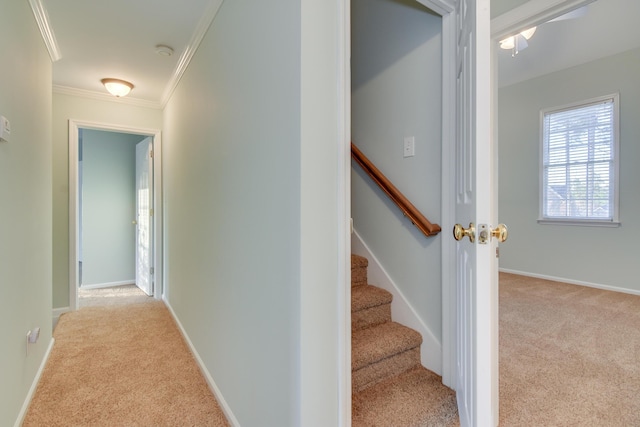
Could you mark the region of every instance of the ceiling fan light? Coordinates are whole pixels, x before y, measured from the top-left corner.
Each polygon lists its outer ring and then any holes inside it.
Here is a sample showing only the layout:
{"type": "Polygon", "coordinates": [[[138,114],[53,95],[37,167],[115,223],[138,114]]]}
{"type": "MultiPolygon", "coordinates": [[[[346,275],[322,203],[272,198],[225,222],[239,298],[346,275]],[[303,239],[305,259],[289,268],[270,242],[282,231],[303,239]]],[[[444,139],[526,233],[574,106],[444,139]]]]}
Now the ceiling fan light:
{"type": "Polygon", "coordinates": [[[537,27],[533,27],[525,30],[514,36],[509,37],[500,41],[500,48],[507,50],[521,50],[527,47],[526,39],[527,41],[533,36],[536,31],[537,27]]]}
{"type": "Polygon", "coordinates": [[[515,37],[511,36],[513,37],[510,37],[501,41],[500,42],[500,48],[505,49],[507,50],[512,49],[515,47],[515,37]]]}
{"type": "Polygon", "coordinates": [[[521,32],[520,35],[521,35],[526,39],[528,40],[533,36],[536,31],[537,27],[534,26],[534,27],[528,29],[521,32]]]}
{"type": "Polygon", "coordinates": [[[102,84],[104,85],[108,92],[117,97],[123,97],[127,95],[132,90],[134,86],[129,82],[122,80],[110,78],[106,78],[101,80],[102,84]]]}

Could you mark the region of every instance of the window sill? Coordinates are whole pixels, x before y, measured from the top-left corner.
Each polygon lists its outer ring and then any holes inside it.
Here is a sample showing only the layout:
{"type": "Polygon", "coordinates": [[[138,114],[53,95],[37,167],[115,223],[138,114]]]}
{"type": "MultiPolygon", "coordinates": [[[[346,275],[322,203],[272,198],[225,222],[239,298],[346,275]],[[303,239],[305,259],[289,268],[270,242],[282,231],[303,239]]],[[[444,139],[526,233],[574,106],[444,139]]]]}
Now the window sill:
{"type": "Polygon", "coordinates": [[[577,226],[600,227],[604,227],[615,228],[621,226],[621,222],[617,221],[601,220],[591,220],[569,219],[557,219],[538,219],[537,222],[542,225],[556,225],[577,226]]]}

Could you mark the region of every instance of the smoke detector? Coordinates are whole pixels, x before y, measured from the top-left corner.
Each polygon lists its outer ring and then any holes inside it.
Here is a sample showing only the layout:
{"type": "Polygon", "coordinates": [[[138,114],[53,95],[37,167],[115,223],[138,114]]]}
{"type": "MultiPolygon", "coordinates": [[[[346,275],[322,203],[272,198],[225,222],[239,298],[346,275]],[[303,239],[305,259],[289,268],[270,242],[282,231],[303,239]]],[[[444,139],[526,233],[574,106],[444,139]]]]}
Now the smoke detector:
{"type": "Polygon", "coordinates": [[[170,47],[165,45],[158,45],[155,47],[155,51],[158,55],[168,57],[172,55],[174,50],[170,47]]]}

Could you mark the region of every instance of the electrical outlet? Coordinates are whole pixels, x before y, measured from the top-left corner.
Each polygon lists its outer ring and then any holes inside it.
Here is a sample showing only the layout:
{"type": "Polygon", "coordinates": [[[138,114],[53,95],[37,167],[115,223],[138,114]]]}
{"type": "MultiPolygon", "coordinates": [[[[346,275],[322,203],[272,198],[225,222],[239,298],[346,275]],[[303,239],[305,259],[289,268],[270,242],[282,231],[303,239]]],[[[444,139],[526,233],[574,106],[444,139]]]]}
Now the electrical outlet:
{"type": "Polygon", "coordinates": [[[405,158],[407,157],[411,157],[415,155],[415,138],[416,137],[413,136],[409,137],[405,137],[404,140],[404,149],[403,154],[405,158]]]}
{"type": "Polygon", "coordinates": [[[27,331],[26,338],[26,356],[30,355],[29,354],[29,345],[31,344],[35,344],[38,340],[40,332],[40,329],[41,328],[37,327],[32,330],[27,331]]]}
{"type": "Polygon", "coordinates": [[[31,331],[30,332],[28,338],[29,343],[33,344],[36,343],[39,337],[40,332],[40,328],[38,326],[31,331]]]}

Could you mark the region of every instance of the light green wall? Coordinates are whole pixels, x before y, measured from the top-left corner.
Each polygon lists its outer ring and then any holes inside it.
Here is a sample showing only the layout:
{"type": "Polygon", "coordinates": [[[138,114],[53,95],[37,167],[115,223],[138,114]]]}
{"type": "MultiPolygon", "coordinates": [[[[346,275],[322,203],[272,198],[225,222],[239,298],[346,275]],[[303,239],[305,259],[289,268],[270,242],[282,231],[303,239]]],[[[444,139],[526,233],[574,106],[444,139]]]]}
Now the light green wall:
{"type": "MultiPolygon", "coordinates": [[[[441,178],[442,76],[441,19],[412,0],[352,0],[352,140],[363,152],[425,216],[435,223],[439,223],[441,212],[441,178]],[[415,136],[415,157],[403,158],[403,142],[405,136],[415,136]]],[[[441,339],[441,236],[426,238],[371,180],[354,164],[352,171],[352,211],[355,228],[411,303],[421,318],[437,338],[441,339]]]]}
{"type": "Polygon", "coordinates": [[[503,268],[614,287],[640,292],[637,269],[640,252],[638,244],[640,231],[633,221],[640,217],[640,169],[637,164],[640,157],[640,121],[638,117],[640,113],[640,50],[630,51],[500,89],[499,96],[499,202],[500,220],[509,226],[509,239],[501,248],[500,266],[503,268]],[[539,111],[544,108],[553,107],[610,94],[620,92],[621,153],[620,174],[620,219],[623,225],[618,228],[546,225],[537,224],[539,209],[539,166],[540,134],[539,111]]]}
{"type": "Polygon", "coordinates": [[[11,142],[0,142],[0,344],[0,426],[12,426],[18,418],[23,404],[51,340],[51,155],[51,63],[28,3],[24,1],[5,1],[0,4],[0,45],[3,56],[0,74],[0,114],[11,120],[11,142]],[[27,357],[25,340],[26,332],[35,327],[41,327],[39,342],[31,346],[27,357]]]}
{"type": "Polygon", "coordinates": [[[240,426],[300,426],[318,427],[338,425],[350,402],[350,388],[340,397],[339,390],[350,370],[350,359],[339,360],[350,325],[345,318],[348,308],[348,206],[339,204],[346,200],[348,155],[346,133],[339,123],[348,113],[340,110],[341,80],[340,46],[348,47],[338,29],[343,25],[336,3],[311,0],[233,0],[224,3],[164,113],[165,255],[167,299],[240,426]]]}
{"type": "Polygon", "coordinates": [[[300,3],[291,0],[270,2],[235,0],[224,3],[165,111],[164,157],[166,281],[168,300],[241,426],[291,426],[296,424],[299,334],[300,262],[300,3]]]}
{"type": "Polygon", "coordinates": [[[104,101],[78,97],[64,94],[54,93],[53,98],[53,214],[53,308],[60,308],[69,307],[69,187],[68,183],[69,167],[68,134],[69,120],[76,120],[106,124],[148,129],[162,129],[162,110],[135,106],[118,102],[104,101]]]}
{"type": "Polygon", "coordinates": [[[135,227],[131,222],[136,218],[135,207],[135,147],[145,136],[84,129],[82,133],[82,150],[83,154],[82,169],[82,282],[82,286],[123,282],[135,283],[135,227]]]}

